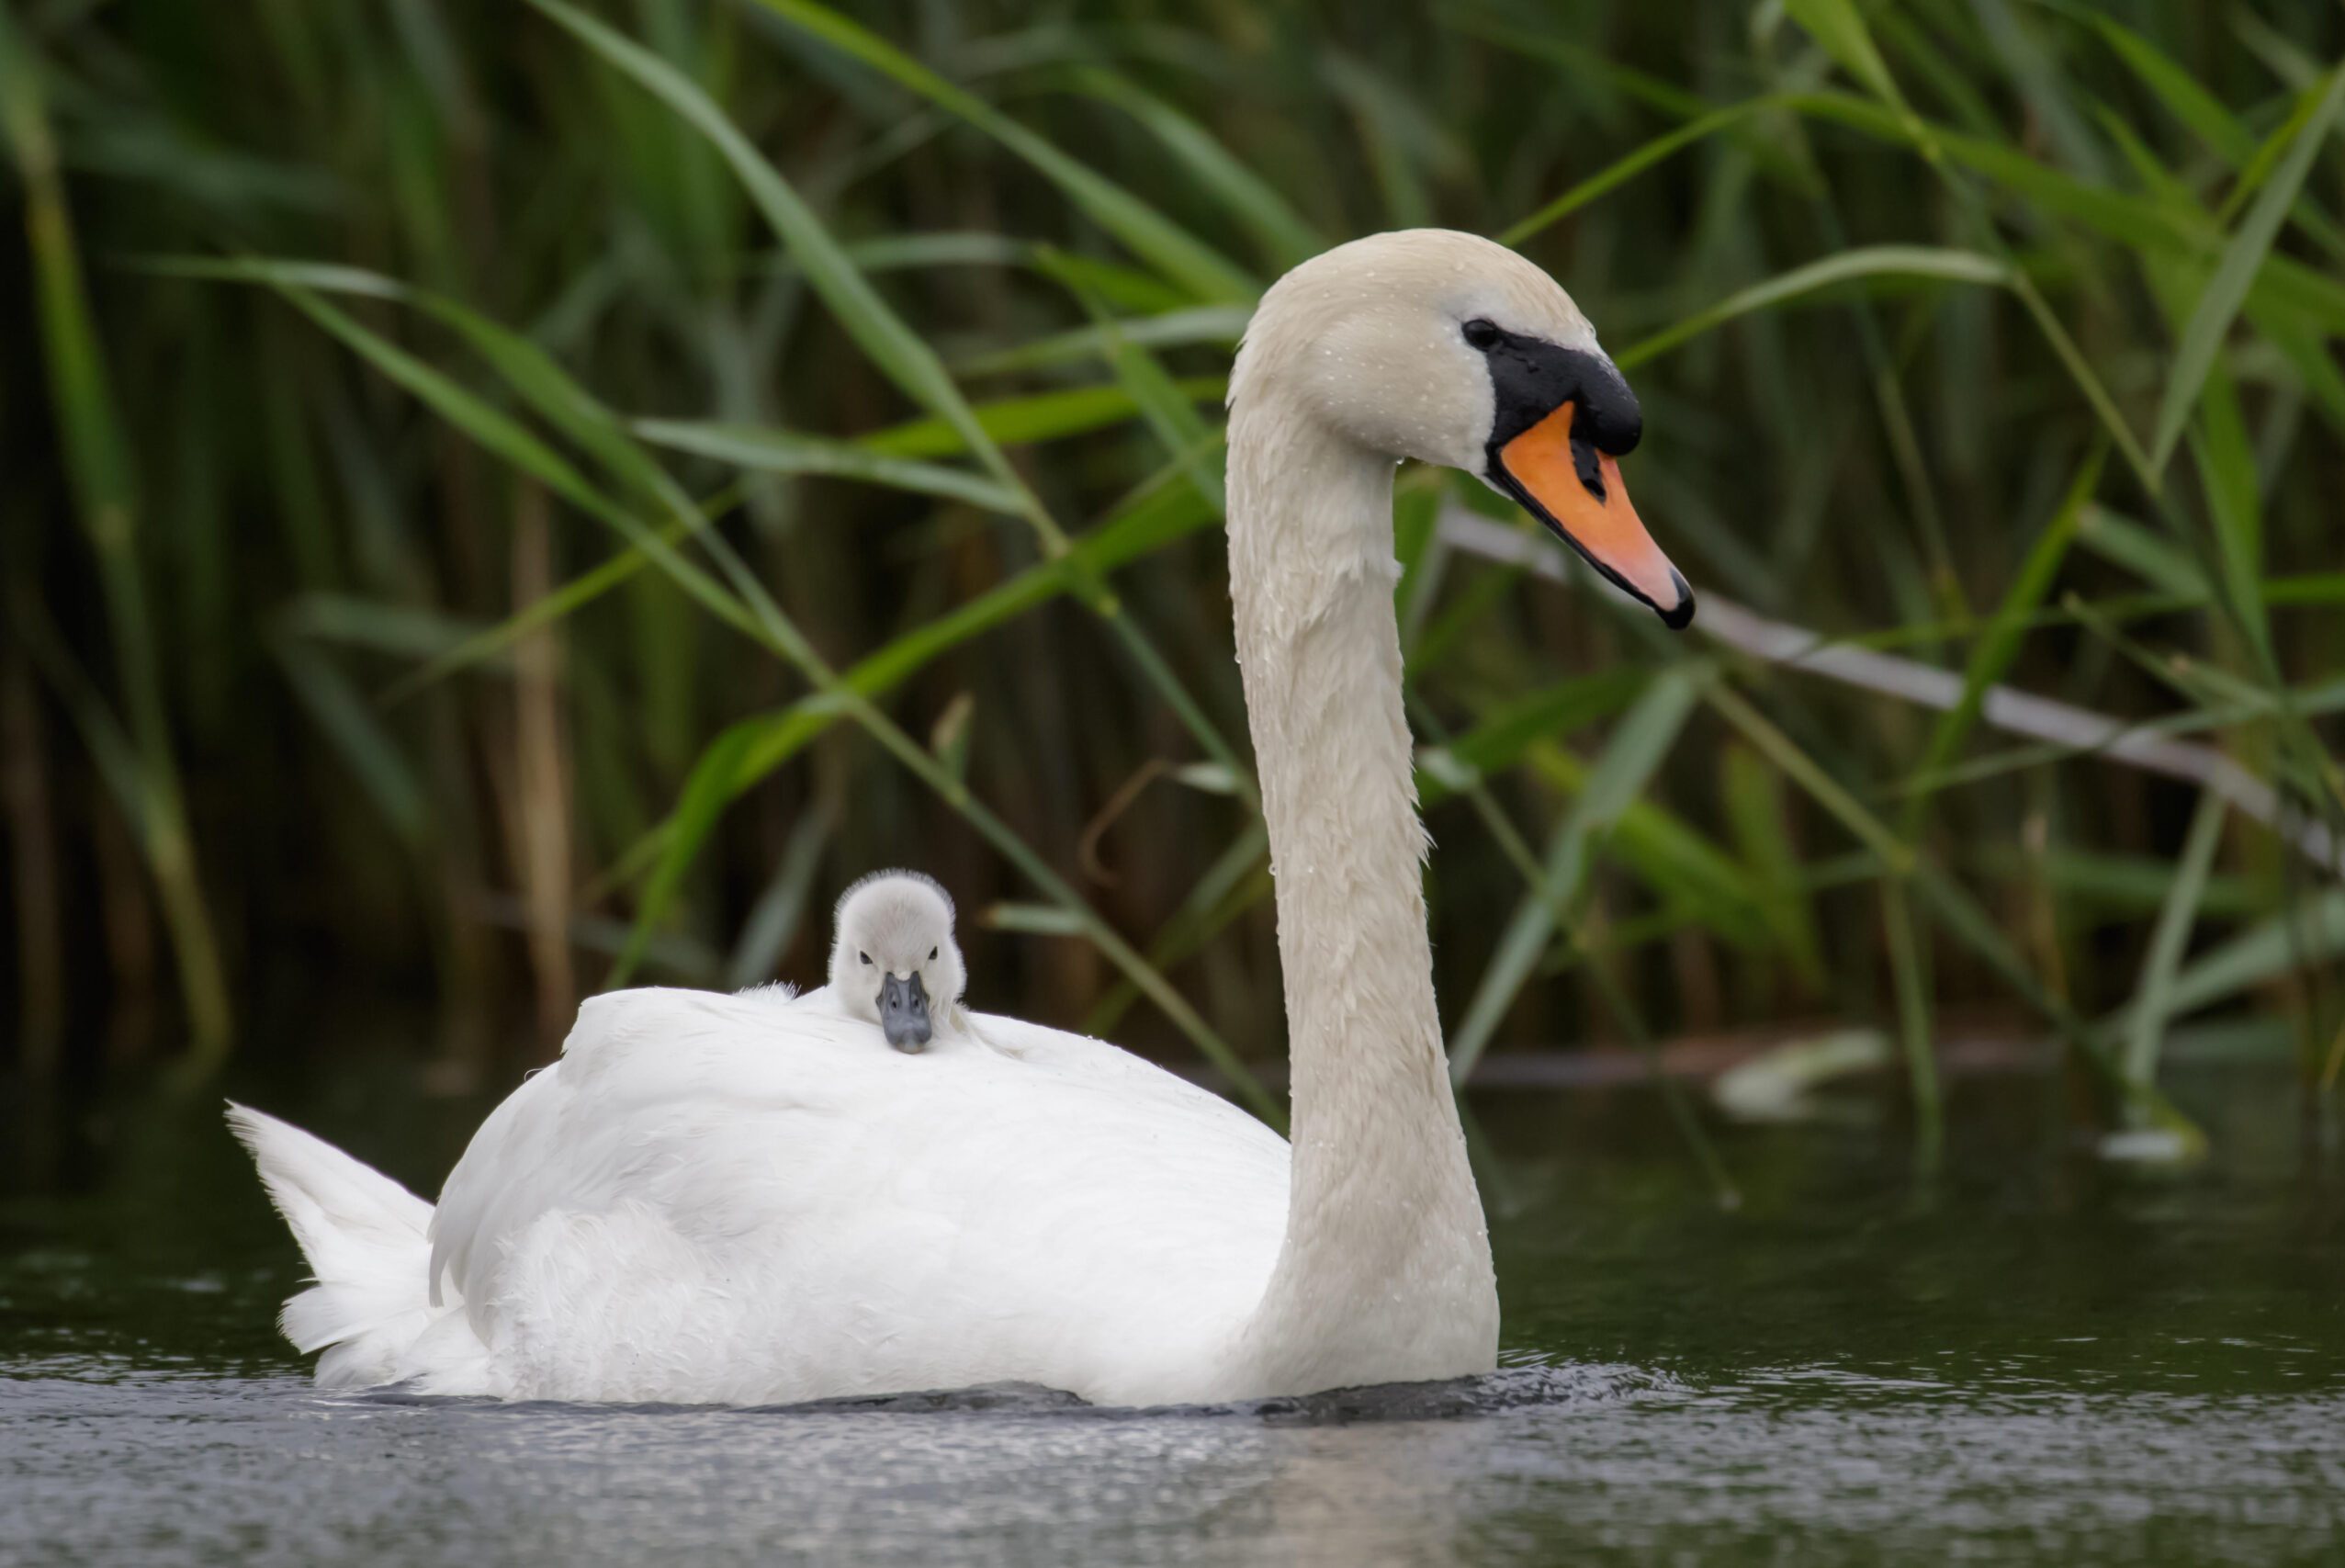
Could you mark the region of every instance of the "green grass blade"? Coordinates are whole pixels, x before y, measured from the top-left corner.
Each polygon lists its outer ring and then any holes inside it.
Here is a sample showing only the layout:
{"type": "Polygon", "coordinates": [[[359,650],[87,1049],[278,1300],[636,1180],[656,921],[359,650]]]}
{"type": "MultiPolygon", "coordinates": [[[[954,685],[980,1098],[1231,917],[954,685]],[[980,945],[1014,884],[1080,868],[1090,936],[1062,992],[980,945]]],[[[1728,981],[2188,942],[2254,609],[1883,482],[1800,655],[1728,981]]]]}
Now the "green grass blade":
{"type": "MultiPolygon", "coordinates": [[[[1212,344],[1226,348],[1236,344],[1252,313],[1248,308],[1212,305],[1185,307],[1151,315],[1107,320],[1103,310],[1092,325],[1055,333],[1029,343],[972,355],[955,361],[955,368],[973,378],[1045,367],[1101,356],[1111,332],[1127,343],[1153,347],[1212,344]]],[[[1043,248],[1052,260],[1045,269],[1062,280],[1103,300],[1078,259],[1051,246],[1043,248]]]]}
{"type": "Polygon", "coordinates": [[[2174,976],[2167,995],[2167,1017],[2179,1018],[2234,998],[2294,973],[2314,971],[2345,957],[2345,889],[2331,888],[2305,896],[2294,907],[2274,915],[2182,966],[2174,976]]]}
{"type": "Polygon", "coordinates": [[[424,790],[395,741],[385,733],[371,706],[347,677],[329,660],[305,649],[287,637],[271,639],[278,665],[299,701],[395,835],[412,850],[422,848],[430,834],[430,813],[424,790]]]}
{"type": "MultiPolygon", "coordinates": [[[[699,602],[796,666],[819,688],[832,689],[835,677],[805,637],[719,536],[704,528],[705,518],[660,468],[629,438],[620,422],[534,343],[445,299],[408,290],[413,299],[458,331],[535,409],[698,537],[732,584],[732,593],[677,554],[673,546],[624,506],[605,497],[558,455],[516,423],[439,373],[315,298],[275,263],[221,264],[223,275],[254,276],[273,287],[484,445],[538,476],[553,491],[608,524],[647,555],[699,602]]],[[[912,751],[916,773],[928,761],[875,711],[863,705],[855,716],[900,756],[912,751]]]]}
{"type": "MultiPolygon", "coordinates": [[[[843,687],[866,697],[884,697],[941,656],[1020,616],[1067,590],[1067,572],[1059,563],[1038,564],[923,625],[913,627],[849,668],[840,677],[843,687]]],[[[1083,564],[1104,573],[1158,550],[1211,525],[1216,516],[1186,483],[1154,483],[1111,519],[1078,540],[1075,548],[1083,564]]],[[[779,769],[844,715],[837,700],[819,693],[779,709],[738,721],[755,739],[739,755],[729,798],[736,798],[779,769]]],[[[609,880],[630,881],[657,861],[674,829],[672,821],[661,826],[623,855],[609,880]]]]}
{"type": "Polygon", "coordinates": [[[1092,317],[1099,334],[1098,348],[1146,423],[1217,515],[1226,514],[1224,481],[1218,439],[1152,354],[1124,333],[1098,296],[1071,276],[1061,276],[1092,317]]]}
{"type": "Polygon", "coordinates": [[[1915,862],[1911,850],[1882,824],[1862,804],[1744,697],[1720,682],[1712,682],[1703,694],[1709,703],[1752,745],[1803,789],[1897,875],[1912,871],[1915,862]]]}
{"type": "MultiPolygon", "coordinates": [[[[675,509],[675,493],[659,468],[624,439],[623,423],[531,341],[449,299],[356,268],[253,258],[226,262],[168,258],[157,268],[186,276],[229,278],[362,295],[410,303],[455,329],[542,413],[624,477],[675,509]]],[[[646,440],[760,471],[823,474],[955,499],[1012,515],[1028,516],[1030,502],[1021,490],[978,474],[896,455],[871,445],[789,432],[698,422],[635,421],[632,430],[646,440]]],[[[686,525],[695,533],[705,519],[702,508],[692,508],[686,525]]],[[[507,429],[493,435],[497,443],[525,441],[507,429]]],[[[581,493],[557,482],[558,492],[577,502],[581,493]]],[[[538,476],[556,482],[549,468],[538,476]]]]}
{"type": "Polygon", "coordinates": [[[1623,371],[1650,361],[1736,317],[1774,308],[1840,284],[1874,277],[1909,277],[1980,285],[2009,286],[2014,275],[2003,262],[1971,252],[1935,246],[1884,245],[1859,248],[1804,265],[1742,289],[1636,343],[1615,358],[1623,371]]]}
{"type": "Polygon", "coordinates": [[[1585,179],[1504,230],[1496,237],[1501,243],[1518,247],[1539,233],[1680,151],[1742,125],[1765,110],[1781,107],[1789,100],[1780,97],[1752,98],[1704,113],[1649,141],[1585,179]]]}
{"type": "Polygon", "coordinates": [[[1643,691],[1652,677],[1643,668],[1624,667],[1564,680],[1490,709],[1471,729],[1438,745],[1420,749],[1416,762],[1421,802],[1430,807],[1484,776],[1498,773],[1515,765],[1533,745],[1570,735],[1625,710],[1643,691]]]}
{"type": "MultiPolygon", "coordinates": [[[[838,319],[893,379],[955,429],[991,475],[1023,501],[1023,513],[1048,558],[1064,558],[1070,548],[1066,536],[984,429],[960,390],[927,344],[881,301],[830,233],[792,187],[695,84],[648,51],[557,0],[530,0],[700,130],[723,154],[767,221],[792,249],[811,284],[838,319]]],[[[1107,586],[1077,562],[1071,581],[1206,752],[1242,778],[1246,773],[1234,750],[1107,586]]],[[[836,40],[859,38],[878,53],[935,86],[967,98],[885,44],[817,6],[766,0],[768,6],[836,40]]],[[[798,637],[750,574],[712,535],[704,541],[774,638],[795,642],[798,637]]],[[[656,472],[650,477],[681,516],[690,510],[656,472]]],[[[791,657],[805,666],[811,648],[791,657]]],[[[882,736],[897,750],[892,731],[882,736]]],[[[922,754],[915,771],[932,761],[922,754]]]]}
{"type": "Polygon", "coordinates": [[[1133,118],[1153,135],[1201,187],[1217,199],[1231,218],[1252,233],[1266,263],[1280,273],[1327,248],[1329,241],[1304,220],[1279,190],[1224,146],[1203,126],[1121,73],[1099,67],[1078,68],[1074,80],[1081,91],[1133,118]]]}
{"type": "Polygon", "coordinates": [[[883,301],[794,187],[772,168],[693,80],[646,48],[558,0],[529,1],[709,140],[784,243],[849,336],[920,407],[949,415],[963,400],[933,353],[883,301]]]}
{"type": "Polygon", "coordinates": [[[773,979],[781,958],[795,939],[815,902],[814,890],[827,852],[832,847],[837,823],[830,813],[818,807],[807,810],[791,832],[772,877],[750,911],[727,963],[725,984],[735,991],[773,979]]]}
{"type": "MultiPolygon", "coordinates": [[[[1038,445],[1095,433],[1139,418],[1139,407],[1128,389],[1120,385],[1100,385],[1015,397],[975,405],[974,412],[988,438],[1007,447],[1038,445]]],[[[946,422],[931,416],[888,427],[857,438],[860,444],[881,454],[925,457],[945,457],[968,450],[962,434],[946,422]]],[[[1174,383],[1180,395],[1194,403],[1220,404],[1227,394],[1225,378],[1178,378],[1174,383]]]]}
{"type": "MultiPolygon", "coordinates": [[[[1989,689],[2000,682],[2021,649],[2028,615],[2042,604],[2069,550],[2079,522],[2099,481],[2103,459],[2103,449],[2097,448],[2082,465],[2050,523],[2037,537],[1983,635],[1975,642],[1966,665],[1961,697],[1936,723],[1917,771],[1928,774],[1947,766],[1960,750],[1983,709],[1989,689]]],[[[1911,840],[1918,830],[1929,796],[1915,795],[1910,800],[1904,835],[1911,840]]]]}
{"type": "Polygon", "coordinates": [[[2262,341],[2277,351],[2324,415],[2333,434],[2345,435],[2345,373],[2331,356],[2321,328],[2297,313],[2264,304],[2251,298],[2245,311],[2262,341]]]}
{"type": "Polygon", "coordinates": [[[1446,8],[1435,14],[1441,23],[1548,65],[1558,66],[1677,118],[1695,118],[1711,107],[1707,99],[1679,85],[1625,63],[1617,53],[1592,40],[1584,40],[1567,25],[1552,33],[1537,32],[1507,24],[1496,13],[1446,8]]]}
{"type": "MultiPolygon", "coordinates": [[[[1740,1194],[1676,1080],[1663,1070],[1659,1050],[1642,1014],[1618,982],[1603,956],[1594,952],[1566,890],[1549,878],[1529,846],[1477,775],[1460,785],[1529,894],[1546,899],[1549,915],[1582,964],[1581,971],[1592,984],[1618,1025],[1632,1039],[1697,1165],[1703,1170],[1721,1208],[1740,1207],[1740,1194]]],[[[1455,744],[1423,702],[1411,703],[1412,716],[1445,751],[1455,744]]],[[[1621,818],[1624,830],[1639,807],[1648,803],[1634,801],[1621,818]]]]}
{"type": "MultiPolygon", "coordinates": [[[[1643,798],[1632,800],[1619,815],[1607,847],[1629,873],[1650,887],[1668,907],[1683,908],[1700,925],[1738,948],[1757,949],[1767,941],[1758,889],[1741,863],[1680,814],[1657,800],[1643,798]]],[[[1589,788],[1592,770],[1563,748],[1543,739],[1531,748],[1528,759],[1532,773],[1571,797],[1589,788]]]]}
{"type": "Polygon", "coordinates": [[[2324,83],[2317,74],[2301,83],[2291,112],[2258,143],[2215,215],[2217,228],[2227,229],[2272,177],[2320,105],[2324,83]]]}
{"type": "Polygon", "coordinates": [[[1764,716],[1722,682],[1712,682],[1704,694],[1708,702],[1760,752],[1776,764],[1877,856],[1887,875],[1908,881],[1940,923],[2052,1023],[2112,1091],[2122,1096],[2154,1123],[2171,1131],[2193,1150],[2204,1145],[2204,1134],[2152,1086],[2137,1085],[2126,1078],[2095,1033],[2029,969],[2000,928],[1956,882],[1918,856],[1764,716]]]}
{"type": "MultiPolygon", "coordinates": [[[[233,1013],[228,979],[207,904],[165,704],[162,657],[155,645],[140,547],[141,504],[133,461],[89,299],[46,107],[43,78],[11,10],[0,10],[0,128],[22,181],[33,293],[51,404],[77,516],[96,564],[125,714],[123,725],[139,775],[134,794],[118,794],[152,875],[172,945],[189,1034],[188,1075],[201,1078],[224,1061],[232,1043],[233,1013]]],[[[101,732],[84,723],[85,740],[101,732]]]]}
{"type": "Polygon", "coordinates": [[[619,953],[608,983],[613,987],[624,986],[642,961],[648,947],[663,925],[684,878],[723,812],[738,793],[731,786],[741,759],[757,739],[753,727],[738,724],[727,728],[705,748],[693,764],[670,818],[671,832],[643,889],[626,945],[619,953]]]}
{"type": "Polygon", "coordinates": [[[1916,1124],[1915,1166],[1925,1173],[1936,1168],[1943,1151],[1944,1120],[1938,1066],[1935,1055],[1927,949],[1916,939],[1906,878],[1888,877],[1879,884],[1885,945],[1889,955],[1900,1045],[1906,1059],[1916,1124]]]}
{"type": "Polygon", "coordinates": [[[2088,550],[2131,572],[2156,588],[2186,600],[2204,601],[2212,592],[2204,574],[2193,556],[2139,523],[2096,503],[2084,509],[2078,521],[2078,542],[2088,550]]]}
{"type": "MultiPolygon", "coordinates": [[[[1146,957],[1160,969],[1171,968],[1197,952],[1231,922],[1272,894],[1272,881],[1268,874],[1267,836],[1258,818],[1249,822],[1208,866],[1151,942],[1146,957]]],[[[1106,1039],[1140,994],[1127,980],[1108,992],[1082,1021],[1080,1032],[1106,1039]]]]}
{"type": "MultiPolygon", "coordinates": [[[[1787,100],[1801,114],[1854,129],[1870,136],[1925,151],[1928,146],[2046,216],[2067,219],[2152,258],[2214,262],[2220,248],[2220,232],[2204,220],[2177,214],[2154,200],[2112,188],[2092,186],[2037,161],[2015,147],[1926,125],[1918,131],[1895,114],[1845,93],[1802,93],[1787,100]]],[[[2275,253],[2269,255],[2252,285],[2249,298],[2309,317],[2330,333],[2345,332],[2345,284],[2330,274],[2275,253]]],[[[2306,98],[2306,113],[2317,107],[2317,98],[2306,98]]]]}
{"type": "Polygon", "coordinates": [[[2201,294],[2183,330],[2161,400],[2149,455],[2152,471],[2162,471],[2179,441],[2224,341],[2246,300],[2325,138],[2345,103],[2345,64],[2334,70],[2312,111],[2295,133],[2275,172],[2255,197],[2201,294]]]}
{"type": "Polygon", "coordinates": [[[2086,117],[2079,111],[2064,73],[2006,0],[1972,0],[1971,6],[2003,71],[2004,79],[2012,85],[2029,113],[2035,134],[2043,138],[2058,154],[2061,161],[2093,184],[2108,184],[2109,171],[2105,151],[2094,138],[2086,117]]]}
{"type": "Polygon", "coordinates": [[[2218,600],[2255,652],[2260,668],[2277,676],[2268,614],[2259,590],[2265,550],[2260,502],[2261,481],[2234,383],[2219,366],[2210,370],[2200,402],[2200,419],[2189,428],[2187,438],[2215,542],[2216,578],[2224,591],[2218,600]]]}
{"type": "MultiPolygon", "coordinates": [[[[540,597],[518,613],[432,656],[427,662],[382,689],[376,700],[385,707],[395,706],[441,681],[500,657],[526,636],[566,618],[637,575],[650,559],[642,549],[629,544],[602,563],[540,597]]],[[[671,546],[682,541],[688,531],[682,524],[669,524],[660,536],[671,546]]],[[[712,519],[731,505],[729,499],[722,505],[712,503],[703,511],[712,519]]]]}
{"type": "Polygon", "coordinates": [[[1785,8],[1795,21],[1811,35],[1835,62],[1884,102],[1911,116],[1908,106],[1854,0],[1787,0],[1785,8]]]}
{"type": "Polygon", "coordinates": [[[75,660],[45,607],[28,593],[11,590],[9,604],[11,629],[80,736],[99,778],[135,833],[151,816],[150,785],[135,744],[102,692],[75,660]]]}
{"type": "Polygon", "coordinates": [[[2184,218],[2193,218],[2203,210],[2191,186],[2159,157],[2126,121],[2104,105],[2096,107],[2096,118],[2105,135],[2114,146],[2145,191],[2168,210],[2184,218]]]}
{"type": "Polygon", "coordinates": [[[479,629],[472,620],[421,605],[323,592],[310,592],[287,600],[276,616],[276,629],[288,637],[337,644],[408,659],[437,657],[479,629]]]}
{"type": "Polygon", "coordinates": [[[2136,1084],[2154,1083],[2159,1053],[2171,1014],[2175,977],[2195,924],[2227,815],[2225,802],[2212,791],[2202,793],[2155,927],[2130,1010],[2122,1061],[2124,1072],[2136,1084]]]}
{"type": "Polygon", "coordinates": [[[666,61],[559,0],[530,0],[531,4],[571,32],[597,54],[660,99],[708,140],[727,162],[758,209],[784,243],[840,325],[879,368],[919,405],[949,422],[997,478],[1016,490],[1023,488],[976,422],[961,393],[932,350],[885,303],[798,193],[755,149],[702,89],[666,61]]]}
{"type": "Polygon", "coordinates": [[[2115,401],[2031,278],[2023,271],[2014,271],[2012,280],[2012,289],[2116,446],[2146,488],[2155,489],[2157,470],[2115,401]]]}
{"type": "MultiPolygon", "coordinates": [[[[843,253],[853,265],[867,273],[953,266],[1024,267],[1032,266],[1036,248],[1032,242],[992,232],[941,231],[880,235],[842,243],[843,253]]],[[[1090,284],[1122,310],[1150,314],[1182,309],[1193,302],[1192,297],[1146,271],[1104,258],[1087,256],[1080,262],[1090,284]]],[[[757,257],[744,267],[779,275],[795,274],[802,271],[785,247],[757,257]]]]}
{"type": "Polygon", "coordinates": [[[1736,743],[1725,750],[1722,766],[1721,795],[1735,842],[1776,947],[1809,991],[1821,991],[1825,981],[1821,942],[1812,897],[1795,853],[1790,813],[1781,772],[1766,764],[1749,747],[1736,743]]]}
{"type": "Polygon", "coordinates": [[[1123,188],[857,23],[810,0],[755,0],[763,8],[874,69],[990,136],[1056,185],[1081,210],[1133,253],[1202,299],[1249,304],[1262,287],[1240,268],[1123,188]]]}
{"type": "MultiPolygon", "coordinates": [[[[2113,921],[2155,917],[2170,897],[2174,881],[2172,859],[2165,854],[2109,852],[2047,846],[2038,855],[2016,845],[1987,848],[1976,859],[1982,872],[2000,879],[2018,880],[2035,875],[2075,905],[2113,921]]],[[[2249,875],[2210,875],[2199,894],[2198,908],[2201,918],[2242,920],[2267,911],[2267,895],[2249,875]]]]}
{"type": "Polygon", "coordinates": [[[2230,111],[2187,70],[2148,39],[2096,8],[2083,14],[2122,61],[2170,113],[2234,169],[2243,165],[2255,152],[2255,141],[2230,111]]]}
{"type": "Polygon", "coordinates": [[[755,639],[766,640],[768,627],[750,607],[698,568],[682,559],[649,526],[607,497],[566,459],[524,426],[454,380],[322,300],[308,288],[270,278],[264,265],[261,277],[310,318],[489,452],[543,482],[549,491],[614,527],[648,555],[706,609],[755,639]]]}
{"type": "Polygon", "coordinates": [[[634,421],[629,428],[646,442],[758,472],[842,478],[965,502],[995,513],[1023,517],[1026,501],[1020,493],[984,475],[943,465],[886,455],[857,443],[790,431],[703,421],[648,419],[634,421]]]}
{"type": "Polygon", "coordinates": [[[1460,1022],[1449,1032],[1450,1071],[1453,1083],[1464,1083],[1501,1022],[1534,971],[1556,928],[1555,910],[1573,907],[1596,850],[1668,755],[1702,693],[1703,679],[1691,669],[1670,669],[1656,675],[1615,728],[1581,792],[1558,826],[1540,870],[1539,886],[1520,902],[1460,1022]]]}
{"type": "Polygon", "coordinates": [[[1381,199],[1380,228],[1397,229],[1428,227],[1434,222],[1431,176],[1466,177],[1471,170],[1448,128],[1419,106],[1404,85],[1361,57],[1332,44],[1313,52],[1317,76],[1345,107],[1381,199]]]}

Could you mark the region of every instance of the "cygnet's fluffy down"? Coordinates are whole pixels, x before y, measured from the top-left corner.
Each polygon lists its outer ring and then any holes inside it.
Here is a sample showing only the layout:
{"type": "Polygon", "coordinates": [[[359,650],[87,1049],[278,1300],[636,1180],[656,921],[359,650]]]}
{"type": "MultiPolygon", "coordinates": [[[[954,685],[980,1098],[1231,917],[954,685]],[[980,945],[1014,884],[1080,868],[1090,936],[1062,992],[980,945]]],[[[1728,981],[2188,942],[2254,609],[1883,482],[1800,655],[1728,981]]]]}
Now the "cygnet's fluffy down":
{"type": "Polygon", "coordinates": [[[837,906],[829,972],[831,998],[844,1012],[877,1025],[891,1046],[908,1054],[920,1053],[939,1035],[951,1037],[966,1028],[961,1000],[966,982],[965,967],[953,936],[953,905],[941,886],[922,873],[888,869],[866,875],[849,887],[837,906]]]}

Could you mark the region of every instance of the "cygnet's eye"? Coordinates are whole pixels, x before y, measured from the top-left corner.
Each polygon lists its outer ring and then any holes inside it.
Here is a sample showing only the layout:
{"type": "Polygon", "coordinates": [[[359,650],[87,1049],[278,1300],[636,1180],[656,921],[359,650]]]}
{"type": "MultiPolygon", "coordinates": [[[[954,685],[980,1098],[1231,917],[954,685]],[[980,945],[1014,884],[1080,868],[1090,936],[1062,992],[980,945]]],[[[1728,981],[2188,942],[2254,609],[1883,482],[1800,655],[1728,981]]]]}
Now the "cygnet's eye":
{"type": "Polygon", "coordinates": [[[937,960],[939,954],[939,947],[933,945],[928,956],[930,961],[937,960]]]}
{"type": "Polygon", "coordinates": [[[859,952],[858,956],[862,964],[867,966],[871,964],[872,961],[867,953],[859,952]]]}
{"type": "Polygon", "coordinates": [[[1465,340],[1477,350],[1486,350],[1499,342],[1504,333],[1489,320],[1478,318],[1465,322],[1461,330],[1465,340]]]}

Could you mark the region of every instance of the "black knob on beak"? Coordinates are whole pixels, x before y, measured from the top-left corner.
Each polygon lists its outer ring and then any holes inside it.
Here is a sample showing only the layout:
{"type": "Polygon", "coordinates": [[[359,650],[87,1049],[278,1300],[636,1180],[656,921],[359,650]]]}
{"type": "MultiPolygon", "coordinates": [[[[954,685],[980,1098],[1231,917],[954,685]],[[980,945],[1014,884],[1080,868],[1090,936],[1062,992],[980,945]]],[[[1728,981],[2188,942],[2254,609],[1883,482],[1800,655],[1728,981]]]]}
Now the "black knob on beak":
{"type": "Polygon", "coordinates": [[[885,976],[877,1000],[879,1018],[884,1035],[892,1047],[908,1054],[919,1054],[931,1039],[932,1030],[923,981],[917,972],[901,980],[891,973],[885,976]]]}

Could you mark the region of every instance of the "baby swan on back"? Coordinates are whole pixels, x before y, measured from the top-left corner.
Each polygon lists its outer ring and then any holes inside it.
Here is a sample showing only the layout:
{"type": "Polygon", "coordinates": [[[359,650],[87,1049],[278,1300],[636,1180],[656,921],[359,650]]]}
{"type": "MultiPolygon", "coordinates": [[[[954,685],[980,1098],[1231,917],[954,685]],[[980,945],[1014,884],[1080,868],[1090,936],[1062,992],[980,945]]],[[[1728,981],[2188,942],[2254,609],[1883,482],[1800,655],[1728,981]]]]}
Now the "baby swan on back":
{"type": "Polygon", "coordinates": [[[850,886],[837,906],[829,975],[832,1002],[847,1014],[878,1025],[891,1047],[908,1054],[919,1054],[939,1034],[956,1035],[966,1027],[961,1005],[967,973],[953,933],[953,908],[950,897],[934,880],[915,871],[891,870],[870,874],[850,886]]]}

